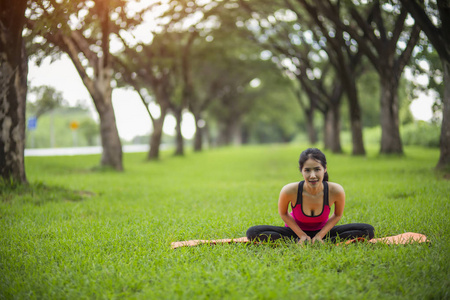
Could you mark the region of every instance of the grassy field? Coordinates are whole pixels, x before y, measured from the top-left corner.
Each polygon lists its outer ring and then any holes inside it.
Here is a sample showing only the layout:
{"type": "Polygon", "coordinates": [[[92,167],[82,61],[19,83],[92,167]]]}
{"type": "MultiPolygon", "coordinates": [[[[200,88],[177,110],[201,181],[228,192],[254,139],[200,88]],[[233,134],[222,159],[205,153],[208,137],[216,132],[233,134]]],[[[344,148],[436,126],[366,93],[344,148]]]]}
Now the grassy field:
{"type": "Polygon", "coordinates": [[[166,152],[160,162],[145,162],[145,153],[126,154],[124,158],[125,172],[119,173],[91,168],[99,162],[99,156],[26,158],[26,166],[30,187],[12,191],[2,185],[0,207],[0,299],[83,299],[87,298],[178,299],[450,299],[450,230],[449,214],[450,182],[432,170],[438,159],[438,150],[407,147],[405,157],[379,157],[374,147],[366,158],[327,154],[330,180],[341,184],[346,190],[346,209],[340,224],[363,221],[376,227],[376,238],[406,232],[419,232],[427,235],[432,243],[396,246],[359,244],[338,247],[330,244],[300,247],[294,243],[276,246],[239,244],[170,249],[170,242],[191,239],[212,239],[244,236],[248,227],[259,224],[283,225],[277,213],[277,200],[281,186],[301,179],[296,163],[303,147],[297,144],[216,149],[197,154],[190,153],[184,158],[172,157],[166,152]]]}

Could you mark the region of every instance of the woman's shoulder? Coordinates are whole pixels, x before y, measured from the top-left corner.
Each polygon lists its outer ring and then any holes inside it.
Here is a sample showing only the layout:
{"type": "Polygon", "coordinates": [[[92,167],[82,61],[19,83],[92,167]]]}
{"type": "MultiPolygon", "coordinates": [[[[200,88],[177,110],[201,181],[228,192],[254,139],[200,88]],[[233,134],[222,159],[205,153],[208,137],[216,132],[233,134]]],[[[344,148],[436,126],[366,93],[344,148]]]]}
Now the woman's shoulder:
{"type": "Polygon", "coordinates": [[[296,195],[298,191],[298,188],[299,182],[292,182],[287,184],[281,189],[281,193],[288,194],[294,194],[296,195]]]}
{"type": "Polygon", "coordinates": [[[330,194],[336,195],[337,194],[341,194],[345,193],[344,190],[344,189],[340,184],[332,182],[327,182],[329,187],[329,190],[330,194]]]}

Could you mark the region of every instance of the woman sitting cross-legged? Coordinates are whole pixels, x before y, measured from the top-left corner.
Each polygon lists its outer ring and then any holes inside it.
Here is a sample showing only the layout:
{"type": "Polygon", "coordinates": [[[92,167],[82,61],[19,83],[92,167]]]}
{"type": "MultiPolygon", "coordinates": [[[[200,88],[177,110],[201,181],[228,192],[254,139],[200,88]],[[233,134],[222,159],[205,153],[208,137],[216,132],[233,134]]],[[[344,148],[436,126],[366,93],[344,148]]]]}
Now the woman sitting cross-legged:
{"type": "Polygon", "coordinates": [[[361,223],[355,223],[336,226],[343,214],[345,202],[345,193],[341,185],[328,181],[326,157],[318,148],[308,148],[300,154],[299,165],[304,181],[290,183],[284,186],[280,193],[278,205],[279,214],[285,223],[285,227],[266,225],[259,225],[249,228],[247,232],[247,239],[259,241],[275,240],[283,238],[297,240],[301,245],[306,241],[313,243],[317,241],[323,243],[323,239],[329,239],[334,242],[338,239],[351,239],[361,237],[372,239],[374,235],[374,229],[372,225],[361,223]],[[330,209],[334,204],[334,214],[329,218],[330,209]],[[287,212],[290,204],[292,213],[287,212]]]}

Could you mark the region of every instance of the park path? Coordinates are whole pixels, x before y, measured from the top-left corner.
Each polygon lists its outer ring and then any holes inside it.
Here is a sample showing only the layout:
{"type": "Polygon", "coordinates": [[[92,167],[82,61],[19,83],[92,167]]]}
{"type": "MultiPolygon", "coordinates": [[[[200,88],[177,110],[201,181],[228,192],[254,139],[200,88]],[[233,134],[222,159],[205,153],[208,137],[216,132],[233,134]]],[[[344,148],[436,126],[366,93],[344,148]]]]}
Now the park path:
{"type": "MultiPolygon", "coordinates": [[[[43,148],[25,149],[25,155],[30,157],[35,156],[62,156],[85,155],[98,154],[102,153],[102,146],[93,146],[91,147],[83,147],[61,148],[43,148]]],[[[144,145],[124,145],[122,148],[124,153],[143,152],[147,152],[149,149],[149,145],[142,144],[144,145]]],[[[161,145],[161,149],[165,149],[167,145],[161,145]]]]}

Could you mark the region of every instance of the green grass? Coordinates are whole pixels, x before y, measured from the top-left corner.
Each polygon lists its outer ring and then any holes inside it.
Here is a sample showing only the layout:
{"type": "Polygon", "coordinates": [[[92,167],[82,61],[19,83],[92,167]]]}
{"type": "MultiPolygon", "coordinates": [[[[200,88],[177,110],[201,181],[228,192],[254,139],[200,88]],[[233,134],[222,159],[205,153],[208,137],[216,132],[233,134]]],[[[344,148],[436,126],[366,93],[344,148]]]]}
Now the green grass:
{"type": "Polygon", "coordinates": [[[370,149],[367,157],[327,154],[330,181],[339,182],[346,190],[346,209],[340,224],[355,222],[371,223],[376,229],[376,236],[381,237],[410,231],[426,234],[433,243],[396,246],[357,244],[340,247],[329,245],[298,246],[293,244],[275,246],[242,244],[170,249],[170,242],[191,239],[212,239],[244,236],[248,227],[259,224],[283,225],[277,213],[277,199],[281,186],[301,179],[296,165],[302,147],[296,144],[217,149],[198,154],[189,153],[185,158],[172,157],[166,152],[160,162],[144,162],[145,154],[126,154],[124,158],[125,173],[92,169],[100,161],[98,156],[26,158],[27,176],[32,185],[14,190],[1,186],[0,219],[0,299],[84,299],[88,298],[181,299],[448,299],[450,295],[449,182],[433,171],[439,154],[436,149],[406,147],[404,157],[379,157],[375,148],[370,149]]]}

